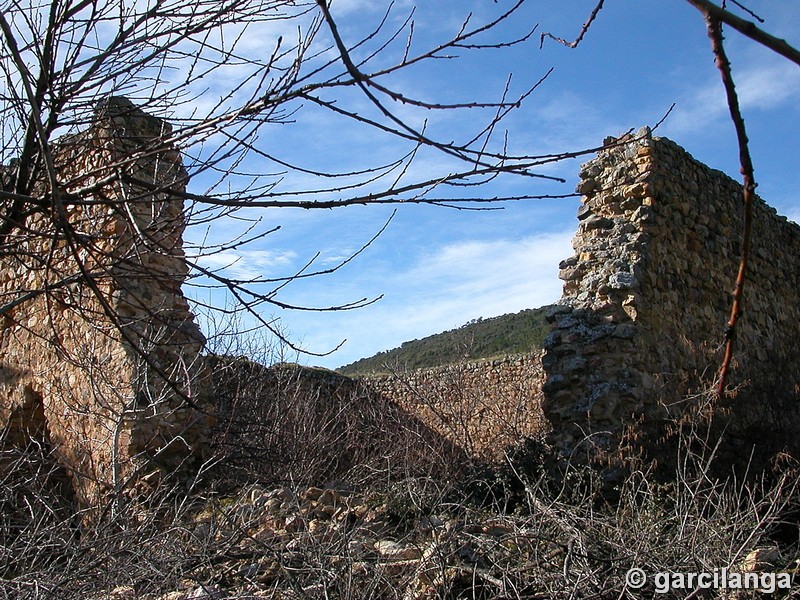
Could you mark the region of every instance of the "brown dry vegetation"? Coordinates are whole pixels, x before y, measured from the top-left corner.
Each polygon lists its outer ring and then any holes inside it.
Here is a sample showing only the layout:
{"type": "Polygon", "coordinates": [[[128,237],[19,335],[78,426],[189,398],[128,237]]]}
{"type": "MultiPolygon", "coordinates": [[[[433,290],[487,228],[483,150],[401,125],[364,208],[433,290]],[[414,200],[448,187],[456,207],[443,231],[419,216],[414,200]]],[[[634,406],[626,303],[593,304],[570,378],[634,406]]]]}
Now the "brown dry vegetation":
{"type": "MultiPolygon", "coordinates": [[[[611,500],[599,471],[573,466],[551,471],[553,461],[545,441],[533,439],[507,450],[504,464],[476,464],[408,415],[382,404],[359,385],[331,373],[282,365],[268,369],[246,360],[214,359],[220,415],[216,440],[217,459],[193,480],[166,481],[145,501],[116,502],[88,518],[64,497],[62,476],[43,446],[5,447],[0,492],[3,514],[0,530],[0,598],[187,600],[191,598],[396,598],[400,599],[645,598],[655,595],[652,582],[640,591],[625,586],[625,572],[635,566],[648,573],[759,569],[795,573],[798,555],[798,464],[785,457],[766,473],[712,478],[718,448],[699,432],[710,428],[683,424],[674,447],[677,469],[667,484],[645,467],[631,469],[611,500]]],[[[658,597],[725,597],[694,587],[658,597]]]]}

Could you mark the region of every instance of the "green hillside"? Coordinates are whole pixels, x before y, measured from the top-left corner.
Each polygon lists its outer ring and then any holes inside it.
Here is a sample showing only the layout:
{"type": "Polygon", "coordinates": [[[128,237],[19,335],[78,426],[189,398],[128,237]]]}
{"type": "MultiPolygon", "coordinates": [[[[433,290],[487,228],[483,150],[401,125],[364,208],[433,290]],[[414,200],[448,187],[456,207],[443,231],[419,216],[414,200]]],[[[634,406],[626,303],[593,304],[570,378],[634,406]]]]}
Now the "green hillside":
{"type": "Polygon", "coordinates": [[[349,375],[386,372],[392,369],[416,369],[454,363],[463,360],[472,360],[510,354],[524,353],[541,347],[544,339],[549,331],[549,326],[545,319],[545,307],[484,319],[473,320],[456,329],[403,343],[401,347],[379,353],[339,368],[338,372],[349,375]]]}

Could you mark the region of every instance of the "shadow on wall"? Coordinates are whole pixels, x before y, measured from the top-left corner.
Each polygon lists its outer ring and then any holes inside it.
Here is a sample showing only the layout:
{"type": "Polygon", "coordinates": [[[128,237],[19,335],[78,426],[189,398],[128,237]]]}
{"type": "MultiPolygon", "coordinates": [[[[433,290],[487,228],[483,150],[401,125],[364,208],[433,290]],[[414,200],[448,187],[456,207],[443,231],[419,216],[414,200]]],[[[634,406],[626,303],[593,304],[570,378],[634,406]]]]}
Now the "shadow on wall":
{"type": "Polygon", "coordinates": [[[416,417],[362,383],[331,371],[284,363],[269,367],[241,358],[215,356],[207,358],[211,372],[218,418],[213,437],[213,450],[221,460],[216,470],[221,482],[234,486],[246,482],[309,484],[317,485],[344,480],[349,485],[357,485],[370,480],[389,480],[396,476],[410,477],[434,474],[442,480],[455,476],[469,458],[462,450],[416,417]]]}
{"type": "Polygon", "coordinates": [[[529,437],[541,437],[547,428],[540,406],[543,380],[542,352],[536,351],[527,354],[512,355],[497,359],[490,359],[416,370],[395,369],[391,375],[365,377],[364,383],[381,395],[391,400],[446,438],[476,460],[491,462],[506,462],[506,453],[529,437]]]}

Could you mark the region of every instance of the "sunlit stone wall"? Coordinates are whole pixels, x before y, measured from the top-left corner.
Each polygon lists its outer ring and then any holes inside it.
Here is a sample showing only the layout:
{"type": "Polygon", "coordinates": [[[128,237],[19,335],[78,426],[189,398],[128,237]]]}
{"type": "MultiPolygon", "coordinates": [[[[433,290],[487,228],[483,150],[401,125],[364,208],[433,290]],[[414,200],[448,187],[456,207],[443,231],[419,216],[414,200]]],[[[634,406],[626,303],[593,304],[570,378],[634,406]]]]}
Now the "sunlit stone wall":
{"type": "Polygon", "coordinates": [[[387,376],[368,378],[369,384],[375,391],[391,399],[472,456],[492,460],[502,459],[504,452],[512,448],[524,438],[541,432],[545,426],[540,404],[544,373],[541,364],[541,352],[418,370],[403,371],[387,376]]]}
{"type": "MultiPolygon", "coordinates": [[[[560,277],[565,281],[563,296],[552,317],[555,329],[547,340],[543,363],[547,375],[543,409],[554,430],[553,438],[566,454],[585,441],[602,448],[615,445],[623,425],[640,421],[655,426],[705,401],[733,426],[732,435],[758,442],[796,425],[800,324],[797,299],[800,288],[800,227],[780,216],[759,198],[754,208],[752,252],[745,291],[744,312],[737,330],[733,372],[728,384],[740,392],[718,406],[707,392],[717,375],[741,249],[743,213],[742,186],[727,176],[700,163],[672,141],[652,137],[646,128],[627,140],[613,141],[593,160],[582,166],[578,191],[583,194],[573,246],[576,254],[560,263],[560,277]]],[[[655,437],[644,444],[659,444],[655,437]]]]}
{"type": "MultiPolygon", "coordinates": [[[[60,194],[84,190],[79,201],[53,202],[52,209],[29,216],[22,233],[15,233],[18,252],[0,258],[0,304],[7,308],[0,323],[0,424],[5,426],[7,443],[23,444],[32,439],[49,445],[71,477],[79,500],[90,505],[101,501],[111,493],[126,491],[145,480],[151,483],[181,465],[190,456],[201,456],[207,417],[199,410],[198,359],[204,341],[180,288],[188,272],[181,249],[184,225],[183,199],[175,194],[185,189],[186,175],[178,150],[161,142],[170,125],[141,111],[124,98],[108,98],[98,106],[90,129],[59,141],[53,151],[60,194]]],[[[44,182],[36,196],[52,200],[52,190],[44,182]]],[[[11,182],[14,166],[4,167],[4,184],[11,182]]]]}

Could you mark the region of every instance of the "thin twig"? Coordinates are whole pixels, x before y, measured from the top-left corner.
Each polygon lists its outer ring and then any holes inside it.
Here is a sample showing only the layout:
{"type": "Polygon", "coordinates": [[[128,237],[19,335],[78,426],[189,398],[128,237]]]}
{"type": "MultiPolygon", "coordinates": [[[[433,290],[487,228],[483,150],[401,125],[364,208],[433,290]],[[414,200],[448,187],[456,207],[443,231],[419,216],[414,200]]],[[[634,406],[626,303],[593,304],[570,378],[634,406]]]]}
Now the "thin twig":
{"type": "Polygon", "coordinates": [[[576,48],[582,41],[604,4],[604,0],[599,0],[598,4],[594,8],[589,17],[582,27],[576,39],[571,42],[569,42],[562,38],[557,37],[550,33],[542,33],[540,39],[540,48],[543,48],[544,40],[548,37],[570,48],[576,48]]]}
{"type": "MultiPolygon", "coordinates": [[[[761,23],[763,23],[766,21],[762,17],[758,16],[755,12],[736,0],[730,0],[731,3],[735,5],[761,23]]],[[[725,8],[724,3],[722,8],[725,8]]]]}

